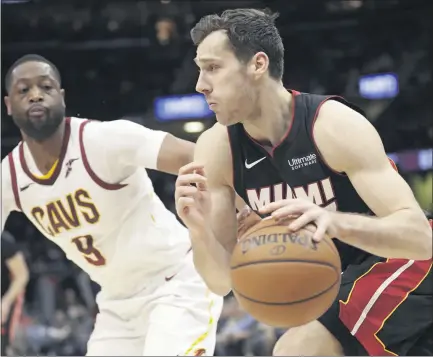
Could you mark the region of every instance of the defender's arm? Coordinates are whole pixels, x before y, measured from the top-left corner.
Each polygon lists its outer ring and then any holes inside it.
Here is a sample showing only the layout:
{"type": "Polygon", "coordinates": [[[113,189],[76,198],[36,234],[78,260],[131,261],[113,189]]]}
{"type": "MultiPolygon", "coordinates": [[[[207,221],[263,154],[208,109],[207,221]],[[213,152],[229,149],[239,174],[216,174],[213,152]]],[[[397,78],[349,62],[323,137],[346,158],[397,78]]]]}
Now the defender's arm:
{"type": "MultiPolygon", "coordinates": [[[[115,167],[123,171],[127,172],[138,167],[142,167],[153,169],[172,174],[177,174],[180,168],[193,160],[194,147],[194,143],[178,138],[166,132],[150,129],[143,126],[127,120],[117,120],[108,122],[91,122],[87,124],[84,131],[86,148],[89,152],[90,156],[95,158],[94,161],[103,153],[105,157],[110,158],[111,162],[109,165],[108,171],[112,171],[115,167]],[[93,146],[89,145],[90,140],[99,143],[93,146]]],[[[97,161],[93,164],[100,166],[97,161]]],[[[103,168],[102,173],[108,170],[103,168]]]]}

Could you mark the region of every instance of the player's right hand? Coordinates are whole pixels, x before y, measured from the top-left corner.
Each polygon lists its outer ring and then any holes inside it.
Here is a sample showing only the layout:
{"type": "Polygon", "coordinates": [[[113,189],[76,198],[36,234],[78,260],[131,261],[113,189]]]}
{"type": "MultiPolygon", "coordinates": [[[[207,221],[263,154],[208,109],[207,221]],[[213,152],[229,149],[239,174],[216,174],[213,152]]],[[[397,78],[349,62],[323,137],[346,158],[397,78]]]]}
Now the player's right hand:
{"type": "Polygon", "coordinates": [[[194,162],[181,167],[176,181],[175,194],[175,201],[177,213],[187,227],[191,230],[201,230],[205,227],[207,219],[211,210],[211,203],[210,194],[207,188],[207,178],[206,178],[203,165],[194,162]]]}

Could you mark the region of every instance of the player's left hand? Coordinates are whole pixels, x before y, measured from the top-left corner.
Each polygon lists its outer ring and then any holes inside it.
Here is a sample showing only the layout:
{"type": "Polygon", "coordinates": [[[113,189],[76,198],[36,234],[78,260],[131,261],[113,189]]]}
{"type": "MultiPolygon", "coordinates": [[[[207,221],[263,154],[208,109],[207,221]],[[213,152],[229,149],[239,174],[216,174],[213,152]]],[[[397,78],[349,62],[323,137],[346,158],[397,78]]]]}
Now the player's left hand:
{"type": "Polygon", "coordinates": [[[302,199],[287,199],[268,204],[259,210],[261,214],[270,214],[278,222],[283,222],[289,218],[293,221],[288,225],[288,229],[292,231],[297,231],[312,222],[317,228],[313,236],[314,241],[319,241],[327,234],[332,237],[335,237],[336,233],[335,220],[335,215],[331,212],[315,204],[308,200],[302,199]],[[296,218],[293,220],[294,215],[296,218]]]}

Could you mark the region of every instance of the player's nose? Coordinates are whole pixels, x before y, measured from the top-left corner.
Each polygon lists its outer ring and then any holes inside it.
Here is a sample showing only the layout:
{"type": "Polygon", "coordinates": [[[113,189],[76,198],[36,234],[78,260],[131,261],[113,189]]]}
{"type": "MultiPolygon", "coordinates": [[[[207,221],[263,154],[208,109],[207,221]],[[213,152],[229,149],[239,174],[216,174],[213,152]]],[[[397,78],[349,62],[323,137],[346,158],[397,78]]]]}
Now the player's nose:
{"type": "Polygon", "coordinates": [[[42,92],[42,91],[37,88],[34,87],[30,89],[29,94],[29,101],[32,103],[42,102],[44,98],[42,92]]]}
{"type": "Polygon", "coordinates": [[[211,91],[211,87],[209,83],[203,79],[201,75],[200,75],[197,81],[196,86],[196,91],[205,95],[209,94],[211,91]]]}

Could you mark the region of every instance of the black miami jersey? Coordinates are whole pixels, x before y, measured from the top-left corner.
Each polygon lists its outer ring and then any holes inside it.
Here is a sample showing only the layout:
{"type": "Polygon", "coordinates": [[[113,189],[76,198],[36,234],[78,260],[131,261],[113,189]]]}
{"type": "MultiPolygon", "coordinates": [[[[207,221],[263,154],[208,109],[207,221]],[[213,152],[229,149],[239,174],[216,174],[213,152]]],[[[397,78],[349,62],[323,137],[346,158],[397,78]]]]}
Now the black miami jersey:
{"type": "MultiPolygon", "coordinates": [[[[431,355],[433,348],[432,331],[433,325],[432,321],[433,303],[432,296],[433,286],[431,276],[432,260],[419,261],[378,257],[334,239],[342,261],[343,273],[339,292],[337,298],[328,311],[317,320],[339,341],[346,355],[394,356],[399,355],[431,355]]],[[[242,124],[238,124],[228,127],[228,131],[233,161],[233,184],[236,191],[255,212],[268,203],[287,198],[305,198],[326,209],[373,215],[370,209],[358,194],[346,175],[335,171],[328,167],[318,150],[314,140],[313,127],[321,106],[326,100],[336,100],[361,113],[359,109],[339,97],[316,95],[292,91],[293,97],[292,106],[293,120],[281,142],[270,150],[266,149],[247,134],[242,124]]]]}
{"type": "MultiPolygon", "coordinates": [[[[332,210],[369,214],[371,211],[356,191],[347,176],[343,173],[336,172],[327,166],[316,146],[313,133],[314,124],[321,106],[326,100],[336,100],[362,113],[359,109],[340,97],[309,94],[292,91],[293,97],[293,119],[291,124],[280,143],[269,151],[247,134],[242,124],[237,124],[228,127],[228,131],[233,161],[233,167],[234,189],[255,212],[268,203],[288,198],[306,198],[320,206],[332,210]]],[[[348,245],[335,241],[342,258],[343,267],[350,263],[355,263],[360,259],[364,259],[367,253],[348,245]]]]}

